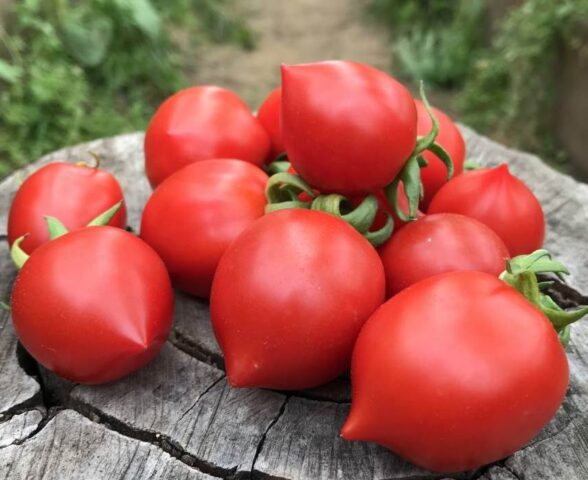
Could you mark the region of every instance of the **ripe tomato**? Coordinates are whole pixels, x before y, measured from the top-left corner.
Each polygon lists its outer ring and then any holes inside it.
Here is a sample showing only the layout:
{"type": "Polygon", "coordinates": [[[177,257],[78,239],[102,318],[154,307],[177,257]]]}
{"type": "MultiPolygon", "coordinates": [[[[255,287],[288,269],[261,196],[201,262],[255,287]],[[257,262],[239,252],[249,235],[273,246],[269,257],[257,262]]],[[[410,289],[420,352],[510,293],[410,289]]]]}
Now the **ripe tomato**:
{"type": "Polygon", "coordinates": [[[417,118],[415,104],[409,92],[397,81],[383,72],[363,64],[343,61],[330,61],[317,63],[282,67],[282,130],[288,157],[296,171],[308,182],[323,193],[333,192],[348,195],[376,192],[391,182],[401,169],[415,147],[417,118]]]}
{"type": "Polygon", "coordinates": [[[145,167],[150,184],[155,187],[174,172],[193,162],[214,158],[237,158],[260,166],[265,162],[270,146],[269,137],[257,119],[252,115],[247,106],[234,92],[215,86],[198,86],[185,89],[171,96],[158,108],[147,129],[145,139],[145,167]]]}
{"type": "Polygon", "coordinates": [[[268,214],[255,222],[229,247],[219,263],[213,284],[211,298],[211,318],[215,333],[224,354],[229,382],[236,387],[261,387],[283,389],[300,389],[313,387],[334,379],[348,368],[352,351],[358,332],[367,318],[383,302],[385,289],[383,267],[375,250],[360,234],[342,220],[323,212],[301,209],[285,209],[268,214]]]}
{"type": "Polygon", "coordinates": [[[229,245],[244,229],[264,214],[266,202],[264,191],[268,176],[259,168],[245,161],[225,159],[212,159],[192,164],[171,175],[155,190],[145,206],[141,224],[141,237],[156,250],[163,260],[175,285],[180,289],[200,297],[209,297],[213,276],[219,260],[229,245]]]}
{"type": "MultiPolygon", "coordinates": [[[[123,193],[116,179],[106,171],[83,165],[55,162],[42,167],[29,176],[20,187],[14,198],[10,209],[8,221],[8,240],[11,245],[19,237],[29,234],[20,246],[29,255],[37,248],[49,240],[45,216],[53,216],[59,219],[68,230],[74,230],[82,227],[123,199],[123,193]]],[[[126,228],[126,209],[123,203],[108,225],[126,228]]]]}
{"type": "Polygon", "coordinates": [[[269,135],[271,146],[268,160],[273,161],[279,155],[286,151],[282,140],[281,125],[281,86],[272,91],[264,101],[259,110],[257,116],[258,119],[269,135]]]}
{"type": "Polygon", "coordinates": [[[475,219],[455,214],[431,214],[410,223],[396,233],[381,247],[380,252],[386,275],[387,296],[392,296],[407,287],[425,278],[442,273],[469,270],[485,272],[497,276],[505,269],[505,261],[509,256],[507,248],[495,232],[485,225],[475,219]]]}
{"type": "MultiPolygon", "coordinates": [[[[439,131],[435,142],[439,144],[447,151],[453,161],[454,171],[454,177],[462,173],[465,156],[465,142],[459,130],[453,121],[444,113],[436,108],[432,108],[433,112],[439,123],[439,131]]],[[[421,207],[426,209],[438,189],[447,182],[447,169],[443,162],[431,151],[427,150],[422,154],[429,165],[421,169],[421,179],[423,183],[424,191],[425,196],[421,202],[421,207]]],[[[417,134],[424,136],[432,129],[432,121],[422,101],[415,100],[417,111],[417,134]]]]}
{"type": "Polygon", "coordinates": [[[351,412],[342,429],[342,437],[351,440],[365,440],[377,442],[416,464],[435,471],[452,472],[472,469],[508,456],[529,442],[553,416],[563,400],[568,382],[568,363],[554,328],[543,314],[517,291],[490,274],[470,271],[441,274],[416,283],[389,300],[372,315],[363,328],[354,349],[351,374],[353,391],[351,412]]]}
{"type": "Polygon", "coordinates": [[[121,229],[106,226],[84,228],[55,239],[35,251],[26,262],[16,278],[12,294],[12,316],[17,335],[25,348],[37,361],[50,370],[71,381],[89,384],[105,383],[122,377],[145,365],[155,357],[166,340],[172,323],[173,307],[173,292],[164,264],[148,245],[135,236],[121,229]]]}
{"type": "Polygon", "coordinates": [[[465,173],[453,179],[441,188],[430,204],[428,213],[440,213],[444,212],[457,213],[475,218],[490,227],[501,237],[512,256],[530,253],[540,248],[543,244],[545,233],[545,221],[540,203],[529,188],[521,181],[510,173],[506,164],[493,168],[485,168],[465,173]]]}

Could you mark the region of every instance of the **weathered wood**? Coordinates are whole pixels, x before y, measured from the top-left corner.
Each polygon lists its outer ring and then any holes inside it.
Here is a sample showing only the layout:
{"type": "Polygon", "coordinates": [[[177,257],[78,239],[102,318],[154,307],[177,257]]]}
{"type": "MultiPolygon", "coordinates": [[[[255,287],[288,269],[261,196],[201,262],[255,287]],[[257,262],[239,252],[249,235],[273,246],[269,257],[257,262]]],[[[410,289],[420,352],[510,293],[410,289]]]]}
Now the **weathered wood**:
{"type": "MultiPolygon", "coordinates": [[[[0,445],[8,445],[0,449],[0,478],[82,478],[210,478],[206,474],[225,478],[246,477],[253,471],[253,477],[291,480],[448,478],[419,469],[378,446],[360,442],[344,442],[337,434],[349,408],[349,381],[344,377],[318,389],[287,393],[230,389],[224,376],[222,355],[211,328],[207,302],[177,293],[173,334],[159,357],[143,370],[119,382],[97,387],[72,385],[41,369],[44,392],[42,399],[35,366],[20,367],[31,360],[16,354],[17,341],[7,313],[0,313],[0,415],[0,445]],[[42,400],[80,411],[83,416],[66,409],[46,424],[42,400]]],[[[524,449],[480,474],[473,472],[451,477],[477,477],[489,480],[557,478],[575,480],[588,476],[588,322],[574,326],[568,353],[570,364],[570,387],[562,408],[541,434],[524,449]]],[[[588,256],[584,247],[588,234],[588,187],[556,172],[532,156],[504,148],[462,126],[471,159],[488,166],[507,161],[513,171],[529,185],[541,200],[549,223],[546,246],[571,267],[570,286],[588,294],[588,256]]],[[[125,190],[131,226],[137,231],[142,207],[151,192],[143,174],[142,133],[134,133],[68,148],[44,157],[26,169],[28,173],[44,163],[58,159],[79,160],[91,149],[104,157],[103,167],[115,173],[125,190]]],[[[24,174],[21,170],[0,184],[0,235],[4,233],[8,203],[24,174]]],[[[6,302],[14,274],[5,244],[0,245],[0,298],[6,302]]]]}
{"type": "Polygon", "coordinates": [[[223,372],[199,361],[168,344],[157,359],[148,366],[124,381],[97,387],[77,386],[70,393],[79,408],[87,408],[123,423],[126,427],[139,432],[160,435],[189,455],[213,469],[226,474],[251,470],[258,446],[265,432],[277,416],[285,400],[285,395],[262,390],[250,389],[232,389],[227,386],[223,372]]]}
{"type": "Polygon", "coordinates": [[[34,409],[32,410],[28,410],[22,413],[16,414],[2,422],[0,422],[0,447],[5,447],[15,443],[20,443],[30,436],[39,426],[44,418],[45,412],[38,409],[34,409]]]}
{"type": "Polygon", "coordinates": [[[174,458],[156,446],[123,436],[85,418],[69,409],[59,413],[37,434],[20,445],[13,445],[0,450],[0,478],[8,480],[26,480],[37,479],[52,480],[77,479],[81,480],[144,479],[213,480],[213,477],[206,475],[174,458]]]}

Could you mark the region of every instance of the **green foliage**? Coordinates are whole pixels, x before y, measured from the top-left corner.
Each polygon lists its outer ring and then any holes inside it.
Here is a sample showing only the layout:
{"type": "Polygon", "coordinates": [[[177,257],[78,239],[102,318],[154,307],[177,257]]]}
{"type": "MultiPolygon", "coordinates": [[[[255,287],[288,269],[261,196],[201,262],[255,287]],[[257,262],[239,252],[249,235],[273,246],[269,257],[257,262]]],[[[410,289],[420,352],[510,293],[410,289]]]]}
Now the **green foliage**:
{"type": "Polygon", "coordinates": [[[460,103],[466,121],[476,128],[510,140],[515,146],[544,154],[553,161],[563,160],[553,134],[549,115],[555,100],[558,55],[565,48],[577,48],[580,43],[580,32],[588,23],[588,0],[527,0],[523,5],[513,10],[503,23],[490,49],[476,63],[473,72],[467,80],[460,103]]]}
{"type": "Polygon", "coordinates": [[[80,2],[61,0],[17,0],[9,17],[7,31],[0,32],[0,178],[16,167],[35,159],[44,153],[62,146],[98,137],[144,128],[157,105],[167,96],[184,85],[181,71],[182,59],[168,32],[170,28],[179,25],[189,26],[195,38],[236,42],[247,48],[252,48],[253,38],[244,25],[228,13],[229,0],[95,0],[80,2]]]}
{"type": "Polygon", "coordinates": [[[371,5],[372,15],[388,24],[393,34],[393,48],[395,64],[399,73],[416,82],[423,80],[427,83],[442,87],[454,87],[462,82],[483,42],[483,0],[442,0],[438,1],[392,0],[374,0],[371,5]]]}

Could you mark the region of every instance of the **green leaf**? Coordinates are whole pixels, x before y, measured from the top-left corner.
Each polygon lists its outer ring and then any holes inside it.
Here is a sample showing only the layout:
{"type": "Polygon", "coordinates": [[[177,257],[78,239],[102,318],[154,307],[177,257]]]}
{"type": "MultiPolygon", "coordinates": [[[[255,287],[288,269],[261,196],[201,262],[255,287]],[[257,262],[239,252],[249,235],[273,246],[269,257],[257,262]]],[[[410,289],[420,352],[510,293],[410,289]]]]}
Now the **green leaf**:
{"type": "Polygon", "coordinates": [[[19,67],[10,64],[4,60],[0,58],[0,80],[3,80],[8,83],[14,83],[18,80],[22,73],[22,69],[19,67]]]}
{"type": "Polygon", "coordinates": [[[161,17],[149,0],[117,0],[117,4],[122,8],[126,10],[137,27],[148,37],[153,40],[157,39],[161,32],[161,17]]]}
{"type": "Polygon", "coordinates": [[[113,25],[111,20],[106,17],[94,17],[89,25],[80,18],[79,18],[72,16],[62,21],[60,30],[62,42],[69,54],[81,65],[85,67],[94,67],[102,63],[106,55],[112,36],[113,25]]]}

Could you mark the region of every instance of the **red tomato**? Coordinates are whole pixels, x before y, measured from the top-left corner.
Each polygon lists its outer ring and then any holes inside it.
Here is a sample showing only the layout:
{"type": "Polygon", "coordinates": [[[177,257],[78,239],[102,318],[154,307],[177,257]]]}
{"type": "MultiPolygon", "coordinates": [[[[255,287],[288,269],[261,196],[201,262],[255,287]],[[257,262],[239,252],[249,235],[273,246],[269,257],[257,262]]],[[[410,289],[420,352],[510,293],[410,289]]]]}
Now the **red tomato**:
{"type": "Polygon", "coordinates": [[[505,261],[509,256],[507,248],[495,232],[485,225],[475,219],[455,214],[434,214],[426,216],[408,224],[381,247],[380,254],[385,268],[387,295],[392,296],[407,287],[430,276],[446,272],[471,270],[484,272],[497,276],[505,270],[505,261]]]}
{"type": "Polygon", "coordinates": [[[137,237],[121,229],[110,227],[88,227],[62,236],[48,243],[34,252],[24,265],[15,282],[12,294],[12,316],[17,335],[25,348],[39,363],[62,377],[75,382],[93,384],[108,382],[122,377],[145,365],[155,357],[166,340],[172,323],[173,307],[173,292],[164,264],[153,250],[137,237]]]}
{"type": "MultiPolygon", "coordinates": [[[[88,166],[57,162],[43,166],[28,177],[20,187],[14,198],[10,209],[8,221],[8,240],[11,245],[19,237],[28,234],[27,238],[22,242],[21,247],[28,254],[49,240],[45,216],[57,217],[69,231],[82,227],[123,199],[123,193],[116,179],[109,172],[88,166]]],[[[110,221],[109,225],[126,228],[126,209],[124,203],[110,221]]]]}
{"type": "Polygon", "coordinates": [[[236,158],[261,166],[266,159],[270,146],[269,137],[257,119],[252,115],[247,106],[237,95],[230,91],[216,86],[199,86],[185,89],[168,98],[158,109],[147,128],[145,139],[145,167],[150,184],[155,187],[171,174],[190,163],[213,158],[236,158]]]}
{"type": "Polygon", "coordinates": [[[322,192],[349,195],[376,192],[391,182],[409,157],[416,143],[416,108],[410,93],[397,81],[383,72],[363,64],[341,61],[332,61],[294,66],[282,66],[282,130],[288,157],[296,171],[308,182],[322,192]]]}
{"type": "Polygon", "coordinates": [[[283,389],[300,389],[313,387],[334,379],[348,368],[353,347],[359,330],[365,321],[384,299],[384,274],[381,262],[375,250],[359,233],[343,221],[327,213],[302,209],[286,209],[271,213],[258,220],[229,247],[219,264],[213,283],[211,298],[211,318],[215,333],[224,354],[229,382],[236,387],[261,387],[283,389]]]}
{"type": "Polygon", "coordinates": [[[388,301],[373,314],[362,329],[354,350],[351,375],[353,391],[351,412],[341,431],[345,439],[377,442],[416,464],[433,471],[454,472],[472,469],[508,456],[528,443],[553,416],[563,400],[568,382],[568,363],[554,328],[545,316],[518,292],[492,275],[480,272],[453,272],[432,277],[412,285],[388,301]]]}
{"type": "MultiPolygon", "coordinates": [[[[462,174],[466,148],[464,140],[459,130],[453,121],[444,113],[436,108],[432,108],[433,112],[439,123],[439,131],[435,141],[443,147],[451,157],[454,167],[454,176],[462,174]]],[[[443,162],[435,155],[431,152],[427,150],[422,154],[429,164],[425,167],[421,169],[421,179],[423,183],[424,191],[425,196],[421,203],[422,208],[426,209],[438,189],[447,182],[447,169],[443,162]]],[[[415,100],[417,111],[417,134],[423,136],[429,133],[432,127],[432,123],[423,103],[419,100],[415,100]]]]}
{"type": "Polygon", "coordinates": [[[203,161],[187,166],[166,179],[154,192],[147,203],[142,216],[141,237],[156,250],[163,260],[175,285],[180,289],[200,297],[209,297],[213,276],[219,260],[229,245],[244,229],[264,214],[266,202],[264,191],[268,176],[256,166],[239,160],[214,159],[203,161]]]}
{"type": "Polygon", "coordinates": [[[530,253],[542,247],[545,234],[545,221],[540,203],[529,188],[521,181],[509,172],[506,164],[491,169],[485,168],[465,173],[453,179],[441,188],[431,203],[428,213],[440,213],[444,212],[457,213],[475,218],[490,227],[502,238],[512,257],[530,253]]]}
{"type": "Polygon", "coordinates": [[[257,116],[258,119],[268,134],[271,142],[271,146],[268,160],[273,161],[279,155],[286,151],[282,140],[281,125],[281,88],[279,87],[272,91],[264,101],[259,110],[257,116]]]}

